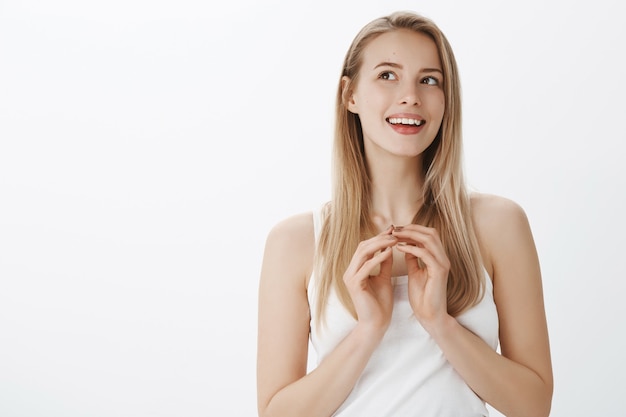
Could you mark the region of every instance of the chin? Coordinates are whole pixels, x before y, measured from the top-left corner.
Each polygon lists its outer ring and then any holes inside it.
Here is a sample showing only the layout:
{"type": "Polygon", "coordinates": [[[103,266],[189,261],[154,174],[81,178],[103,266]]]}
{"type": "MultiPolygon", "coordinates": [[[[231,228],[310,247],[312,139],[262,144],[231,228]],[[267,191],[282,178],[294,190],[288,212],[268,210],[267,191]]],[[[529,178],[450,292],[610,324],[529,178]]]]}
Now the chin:
{"type": "Polygon", "coordinates": [[[405,149],[407,148],[391,150],[390,153],[394,155],[395,156],[405,158],[416,158],[423,154],[424,152],[427,148],[423,148],[422,147],[415,149],[417,148],[405,149]]]}

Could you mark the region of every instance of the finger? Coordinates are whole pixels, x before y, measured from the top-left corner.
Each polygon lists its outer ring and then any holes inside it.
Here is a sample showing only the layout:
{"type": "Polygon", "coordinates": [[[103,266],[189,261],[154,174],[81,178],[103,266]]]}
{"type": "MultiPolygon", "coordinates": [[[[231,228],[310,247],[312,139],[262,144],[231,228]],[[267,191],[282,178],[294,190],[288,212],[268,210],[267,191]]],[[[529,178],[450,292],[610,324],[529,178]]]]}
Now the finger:
{"type": "Polygon", "coordinates": [[[429,229],[433,229],[433,228],[426,226],[418,224],[411,223],[406,225],[400,226],[393,226],[392,232],[415,231],[427,232],[429,229]]]}
{"type": "Polygon", "coordinates": [[[436,229],[413,224],[399,228],[395,228],[391,235],[395,236],[398,240],[398,242],[403,242],[416,244],[425,248],[443,265],[448,264],[449,262],[445,249],[436,229]]]}
{"type": "Polygon", "coordinates": [[[391,277],[393,261],[393,254],[390,246],[384,250],[390,253],[386,256],[384,260],[380,263],[380,267],[379,271],[378,276],[385,277],[391,277]]]}
{"type": "Polygon", "coordinates": [[[397,237],[400,241],[405,240],[412,240],[426,244],[434,244],[443,246],[438,232],[436,229],[414,224],[400,227],[395,227],[392,232],[393,236],[397,237]]]}
{"type": "Polygon", "coordinates": [[[428,274],[427,269],[423,268],[419,268],[418,264],[420,259],[415,257],[411,254],[405,254],[405,259],[407,266],[407,270],[409,281],[418,285],[414,285],[411,287],[421,292],[422,292],[428,280],[428,274]]]}
{"type": "Polygon", "coordinates": [[[405,253],[405,262],[407,269],[407,271],[408,275],[412,275],[420,271],[424,268],[424,265],[422,261],[421,263],[420,258],[419,258],[414,255],[410,253],[405,253]]]}
{"type": "Polygon", "coordinates": [[[360,242],[347,269],[347,273],[353,274],[361,268],[365,262],[372,258],[376,253],[381,251],[388,247],[395,245],[398,240],[389,233],[382,233],[367,240],[360,242]]]}
{"type": "MultiPolygon", "coordinates": [[[[403,253],[411,255],[416,258],[414,261],[409,259],[406,261],[411,263],[412,266],[418,269],[422,269],[419,264],[420,260],[432,275],[444,274],[447,276],[446,272],[449,268],[447,264],[443,264],[425,247],[414,246],[409,244],[400,244],[395,247],[403,253]]],[[[407,268],[409,268],[409,264],[407,263],[407,268]]]]}
{"type": "Polygon", "coordinates": [[[375,269],[381,266],[385,261],[389,262],[389,260],[392,256],[393,251],[391,250],[391,246],[390,246],[376,254],[370,259],[363,263],[362,267],[353,275],[353,281],[360,282],[364,280],[369,279],[375,269]]]}

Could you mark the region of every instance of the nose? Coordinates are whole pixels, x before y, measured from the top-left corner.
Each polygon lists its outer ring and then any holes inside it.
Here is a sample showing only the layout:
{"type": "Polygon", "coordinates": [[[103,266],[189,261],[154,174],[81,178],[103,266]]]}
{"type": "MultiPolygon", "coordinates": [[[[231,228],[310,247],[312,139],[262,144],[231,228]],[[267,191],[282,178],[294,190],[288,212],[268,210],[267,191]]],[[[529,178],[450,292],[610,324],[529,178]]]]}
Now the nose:
{"type": "Polygon", "coordinates": [[[421,102],[418,91],[418,87],[413,83],[405,83],[401,91],[400,100],[400,104],[405,104],[411,106],[417,106],[421,105],[421,102]]]}

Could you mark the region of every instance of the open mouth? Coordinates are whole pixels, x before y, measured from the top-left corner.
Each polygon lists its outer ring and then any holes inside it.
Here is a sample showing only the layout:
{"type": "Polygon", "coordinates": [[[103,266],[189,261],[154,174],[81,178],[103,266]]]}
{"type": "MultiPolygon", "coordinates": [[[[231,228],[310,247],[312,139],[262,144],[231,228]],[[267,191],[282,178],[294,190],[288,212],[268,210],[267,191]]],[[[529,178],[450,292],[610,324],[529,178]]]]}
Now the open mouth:
{"type": "Polygon", "coordinates": [[[426,123],[425,120],[414,119],[410,118],[386,118],[387,122],[393,125],[417,126],[421,126],[426,123]]]}

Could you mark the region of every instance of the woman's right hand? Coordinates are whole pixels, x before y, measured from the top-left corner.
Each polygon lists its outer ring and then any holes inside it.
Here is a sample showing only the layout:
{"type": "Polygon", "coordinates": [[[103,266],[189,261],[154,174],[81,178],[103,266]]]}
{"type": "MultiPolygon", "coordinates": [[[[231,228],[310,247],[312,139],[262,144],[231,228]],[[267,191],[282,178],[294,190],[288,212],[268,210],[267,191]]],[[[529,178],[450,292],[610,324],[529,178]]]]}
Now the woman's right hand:
{"type": "Polygon", "coordinates": [[[355,308],[359,324],[365,325],[372,330],[377,331],[382,336],[389,325],[393,308],[393,289],[391,276],[393,257],[392,247],[397,243],[397,239],[391,234],[393,228],[391,227],[385,231],[367,240],[360,242],[343,277],[344,282],[350,295],[355,308]]]}

